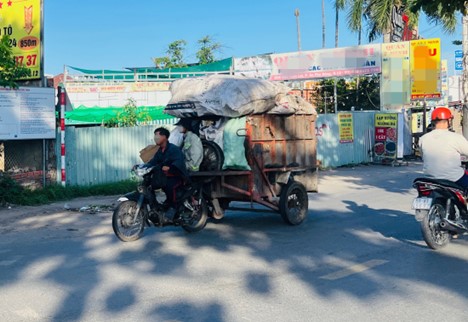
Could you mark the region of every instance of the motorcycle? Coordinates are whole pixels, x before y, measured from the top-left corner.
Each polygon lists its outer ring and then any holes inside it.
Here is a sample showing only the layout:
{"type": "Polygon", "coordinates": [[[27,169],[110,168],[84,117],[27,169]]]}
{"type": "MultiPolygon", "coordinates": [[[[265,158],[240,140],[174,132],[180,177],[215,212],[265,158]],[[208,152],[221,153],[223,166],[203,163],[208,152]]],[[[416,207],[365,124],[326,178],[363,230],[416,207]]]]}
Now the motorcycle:
{"type": "Polygon", "coordinates": [[[426,244],[431,248],[437,250],[447,245],[452,238],[456,237],[460,234],[464,234],[468,232],[468,224],[467,195],[465,190],[452,181],[440,179],[424,178],[416,178],[413,183],[413,187],[417,189],[418,193],[418,197],[414,199],[412,207],[415,211],[416,220],[421,223],[421,230],[426,244]]]}
{"type": "Polygon", "coordinates": [[[140,179],[136,191],[128,193],[118,199],[120,203],[115,210],[112,217],[112,225],[115,235],[122,241],[126,242],[138,240],[143,234],[144,229],[151,226],[160,227],[171,225],[180,226],[188,232],[196,232],[202,230],[205,226],[208,218],[206,201],[203,195],[203,187],[201,183],[194,183],[184,186],[177,190],[176,195],[176,206],[174,220],[168,221],[165,216],[168,206],[164,204],[165,198],[165,194],[160,190],[152,191],[151,182],[155,167],[147,167],[142,165],[132,169],[133,173],[140,179]]]}

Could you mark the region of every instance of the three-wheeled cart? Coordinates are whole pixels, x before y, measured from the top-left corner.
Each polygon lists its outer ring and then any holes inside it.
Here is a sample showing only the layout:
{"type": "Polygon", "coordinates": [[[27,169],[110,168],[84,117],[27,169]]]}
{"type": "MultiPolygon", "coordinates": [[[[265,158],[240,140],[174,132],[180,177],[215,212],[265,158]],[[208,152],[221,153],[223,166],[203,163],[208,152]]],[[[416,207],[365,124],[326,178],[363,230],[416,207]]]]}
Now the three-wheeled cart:
{"type": "MultiPolygon", "coordinates": [[[[317,140],[315,134],[315,128],[316,114],[294,114],[289,116],[270,114],[258,114],[247,117],[245,129],[238,131],[238,135],[245,136],[245,145],[246,157],[251,170],[246,171],[228,170],[207,171],[202,166],[199,172],[192,173],[192,181],[203,181],[205,193],[211,212],[212,217],[218,219],[222,218],[231,201],[240,201],[260,204],[280,213],[285,222],[292,225],[298,225],[306,218],[308,211],[308,192],[318,192],[318,173],[316,155],[317,140]]],[[[209,149],[205,153],[205,159],[210,157],[209,149]]]]}

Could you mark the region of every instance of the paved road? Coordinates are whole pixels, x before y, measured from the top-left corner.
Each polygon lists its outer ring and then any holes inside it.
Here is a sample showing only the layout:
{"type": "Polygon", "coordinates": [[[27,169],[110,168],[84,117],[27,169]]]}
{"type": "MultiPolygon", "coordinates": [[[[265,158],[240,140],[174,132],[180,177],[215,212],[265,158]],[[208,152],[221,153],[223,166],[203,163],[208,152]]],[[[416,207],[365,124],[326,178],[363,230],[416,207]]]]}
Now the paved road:
{"type": "MultiPolygon", "coordinates": [[[[425,245],[410,208],[415,192],[411,188],[411,182],[421,169],[420,163],[401,167],[363,166],[321,172],[320,193],[310,195],[310,215],[307,221],[298,227],[286,226],[276,214],[232,212],[220,223],[209,223],[204,231],[197,234],[188,234],[177,228],[149,229],[142,240],[131,243],[121,243],[112,234],[110,212],[89,213],[63,209],[64,202],[42,207],[6,209],[0,210],[0,309],[2,321],[323,321],[468,321],[468,238],[461,238],[439,252],[429,250],[425,245]]],[[[67,204],[73,208],[94,204],[111,204],[115,197],[75,200],[67,204]]]]}

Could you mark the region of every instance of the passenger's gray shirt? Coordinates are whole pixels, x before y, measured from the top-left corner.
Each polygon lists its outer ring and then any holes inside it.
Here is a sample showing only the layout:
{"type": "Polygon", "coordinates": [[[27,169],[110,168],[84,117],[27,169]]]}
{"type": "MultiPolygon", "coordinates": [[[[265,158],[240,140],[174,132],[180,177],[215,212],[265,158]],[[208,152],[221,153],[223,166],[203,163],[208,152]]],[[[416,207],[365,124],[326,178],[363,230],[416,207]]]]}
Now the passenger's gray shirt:
{"type": "Polygon", "coordinates": [[[423,170],[425,175],[440,179],[444,179],[452,181],[458,181],[464,174],[464,170],[461,166],[461,155],[468,156],[468,141],[461,135],[448,130],[436,129],[424,135],[420,138],[419,144],[424,163],[423,170]]]}

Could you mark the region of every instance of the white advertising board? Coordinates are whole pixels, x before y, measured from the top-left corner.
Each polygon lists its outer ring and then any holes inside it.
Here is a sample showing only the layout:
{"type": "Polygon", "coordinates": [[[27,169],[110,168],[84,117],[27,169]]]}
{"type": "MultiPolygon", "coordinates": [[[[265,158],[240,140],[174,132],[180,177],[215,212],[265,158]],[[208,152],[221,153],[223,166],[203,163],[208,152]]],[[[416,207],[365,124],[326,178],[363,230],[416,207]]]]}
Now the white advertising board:
{"type": "Polygon", "coordinates": [[[0,140],[15,140],[38,139],[51,139],[56,137],[55,108],[54,102],[55,96],[53,88],[43,88],[21,87],[15,90],[4,88],[0,88],[0,140]]]}
{"type": "Polygon", "coordinates": [[[272,69],[272,63],[270,55],[262,55],[258,56],[254,56],[238,58],[234,58],[234,75],[242,75],[248,77],[265,79],[269,79],[271,77],[272,69]]]}
{"type": "Polygon", "coordinates": [[[276,81],[325,78],[334,77],[346,77],[360,75],[372,74],[381,72],[381,44],[366,45],[351,47],[326,49],[309,51],[275,54],[271,54],[272,64],[272,73],[270,80],[276,81]]]}
{"type": "Polygon", "coordinates": [[[115,83],[103,84],[75,82],[70,82],[65,85],[68,98],[72,108],[95,107],[122,107],[127,104],[129,99],[134,99],[137,106],[166,106],[172,96],[169,89],[171,82],[145,82],[123,83],[117,84],[115,83]]]}

